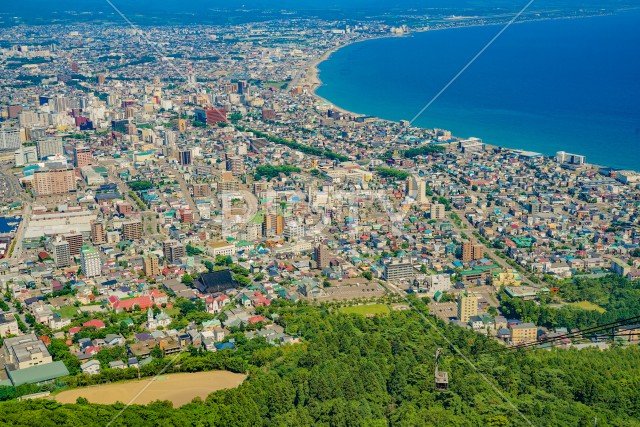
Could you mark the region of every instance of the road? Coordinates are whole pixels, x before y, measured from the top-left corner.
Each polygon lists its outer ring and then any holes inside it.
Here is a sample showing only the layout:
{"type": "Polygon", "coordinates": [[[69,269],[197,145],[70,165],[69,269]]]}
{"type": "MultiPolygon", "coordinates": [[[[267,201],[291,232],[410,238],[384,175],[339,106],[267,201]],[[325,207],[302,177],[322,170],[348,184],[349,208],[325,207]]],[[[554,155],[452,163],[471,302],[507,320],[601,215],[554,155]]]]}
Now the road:
{"type": "Polygon", "coordinates": [[[31,215],[31,198],[23,189],[18,180],[11,170],[14,163],[10,162],[0,167],[0,179],[4,185],[0,192],[0,197],[7,202],[22,202],[22,220],[14,238],[15,245],[10,258],[14,259],[18,259],[22,256],[23,248],[23,241],[25,232],[28,227],[31,215]]]}
{"type": "Polygon", "coordinates": [[[18,180],[11,170],[14,163],[10,162],[0,167],[0,178],[5,186],[0,191],[2,198],[6,201],[29,201],[31,199],[22,188],[18,180]]]}
{"type": "Polygon", "coordinates": [[[27,202],[23,204],[23,209],[22,220],[14,238],[15,246],[10,258],[18,259],[22,256],[24,236],[27,228],[28,228],[31,215],[31,202],[27,202]]]}
{"type": "Polygon", "coordinates": [[[255,195],[249,191],[242,189],[243,197],[247,204],[247,221],[251,220],[255,216],[257,212],[258,201],[255,195]]]}
{"type": "Polygon", "coordinates": [[[175,173],[175,178],[178,182],[180,186],[181,190],[184,199],[191,208],[193,214],[194,220],[199,219],[199,212],[197,206],[190,193],[188,186],[181,173],[175,173]]]}
{"type": "MultiPolygon", "coordinates": [[[[515,269],[507,261],[497,255],[498,249],[488,247],[475,238],[477,244],[483,247],[483,252],[489,256],[493,262],[506,269],[515,269]]],[[[452,210],[460,219],[463,225],[468,228],[460,228],[452,221],[453,229],[460,234],[465,233],[473,233],[476,229],[467,219],[462,210],[452,209],[452,210]]],[[[540,285],[534,283],[520,271],[523,282],[530,286],[539,287],[540,285]]]]}
{"type": "Polygon", "coordinates": [[[110,171],[110,176],[112,180],[117,186],[118,190],[125,200],[129,202],[137,212],[136,212],[143,224],[143,234],[148,237],[158,233],[159,220],[157,219],[158,213],[151,210],[139,210],[140,208],[135,200],[129,196],[129,192],[131,190],[115,171],[110,171]]]}

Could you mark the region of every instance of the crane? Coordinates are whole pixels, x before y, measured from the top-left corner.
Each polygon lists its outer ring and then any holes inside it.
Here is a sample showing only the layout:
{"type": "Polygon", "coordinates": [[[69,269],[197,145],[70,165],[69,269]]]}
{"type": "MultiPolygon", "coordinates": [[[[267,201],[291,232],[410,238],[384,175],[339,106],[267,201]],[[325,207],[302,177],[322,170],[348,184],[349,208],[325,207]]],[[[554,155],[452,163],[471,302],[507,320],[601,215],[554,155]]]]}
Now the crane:
{"type": "Polygon", "coordinates": [[[437,391],[447,391],[449,384],[448,373],[443,371],[439,371],[438,366],[438,359],[442,351],[442,348],[438,348],[435,355],[435,383],[437,391]]]}

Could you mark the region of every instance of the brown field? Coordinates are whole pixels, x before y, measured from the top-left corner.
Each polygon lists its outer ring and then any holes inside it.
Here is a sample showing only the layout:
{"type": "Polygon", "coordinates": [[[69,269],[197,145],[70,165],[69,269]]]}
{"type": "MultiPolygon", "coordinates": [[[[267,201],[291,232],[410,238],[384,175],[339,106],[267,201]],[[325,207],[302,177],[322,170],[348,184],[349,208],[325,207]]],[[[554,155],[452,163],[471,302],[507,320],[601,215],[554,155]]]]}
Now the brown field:
{"type": "MultiPolygon", "coordinates": [[[[137,404],[147,404],[157,400],[169,400],[177,407],[191,402],[193,398],[198,397],[205,398],[211,393],[218,390],[237,387],[244,381],[246,375],[223,371],[211,371],[195,373],[180,373],[160,376],[147,387],[132,403],[137,404]]],[[[151,382],[152,378],[74,389],[61,392],[54,397],[57,401],[63,403],[75,403],[78,397],[85,397],[90,403],[105,404],[112,404],[118,401],[127,404],[146,386],[151,382]]]]}

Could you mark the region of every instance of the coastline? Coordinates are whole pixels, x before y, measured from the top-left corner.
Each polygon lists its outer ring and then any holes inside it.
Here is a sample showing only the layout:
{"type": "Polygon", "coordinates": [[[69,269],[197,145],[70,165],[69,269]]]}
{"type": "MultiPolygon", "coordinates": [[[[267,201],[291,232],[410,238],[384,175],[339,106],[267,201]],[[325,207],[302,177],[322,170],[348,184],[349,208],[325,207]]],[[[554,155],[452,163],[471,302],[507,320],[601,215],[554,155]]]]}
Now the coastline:
{"type": "MultiPolygon", "coordinates": [[[[348,42],[334,47],[324,52],[317,58],[311,61],[305,76],[308,83],[311,87],[311,94],[315,98],[317,103],[325,103],[331,106],[332,109],[353,117],[362,117],[367,115],[347,110],[338,106],[331,101],[317,94],[317,90],[321,87],[323,83],[319,76],[320,71],[319,67],[321,63],[329,59],[331,55],[341,49],[357,43],[385,38],[396,38],[407,37],[414,33],[421,33],[429,31],[438,31],[476,27],[495,26],[504,25],[504,23],[490,23],[488,24],[476,24],[461,26],[457,26],[438,28],[422,28],[400,35],[389,34],[387,35],[378,35],[348,42]]],[[[581,19],[605,16],[611,16],[617,13],[626,12],[619,10],[608,14],[604,14],[577,16],[558,17],[531,19],[518,22],[513,24],[548,21],[581,19]]],[[[520,148],[497,145],[492,145],[506,149],[518,151],[528,151],[520,148]]],[[[397,123],[396,121],[379,117],[375,118],[386,122],[397,123]]],[[[594,163],[587,163],[596,167],[608,167],[610,166],[594,163]]],[[[456,136],[452,133],[452,137],[461,138],[456,136]]],[[[546,157],[551,156],[540,153],[546,157]]],[[[613,167],[613,169],[622,169],[613,167]]]]}
{"type": "MultiPolygon", "coordinates": [[[[317,94],[317,90],[323,83],[319,76],[319,65],[323,62],[329,59],[331,55],[339,50],[358,43],[388,38],[399,38],[408,37],[416,33],[422,33],[434,31],[440,31],[479,27],[496,26],[503,25],[506,23],[473,24],[461,26],[454,26],[437,28],[425,27],[412,30],[408,33],[397,35],[391,34],[377,35],[347,42],[336,46],[324,52],[318,57],[312,60],[305,71],[305,79],[311,87],[311,94],[320,102],[331,104],[333,108],[345,114],[349,114],[355,116],[364,116],[365,114],[354,112],[341,108],[325,98],[317,94]]],[[[556,17],[529,19],[513,23],[512,25],[534,22],[581,19],[613,15],[611,14],[603,14],[578,16],[556,17]]],[[[380,118],[381,120],[392,121],[390,120],[380,118]]]]}
{"type": "Polygon", "coordinates": [[[310,63],[306,71],[305,77],[308,83],[311,87],[311,95],[316,98],[317,102],[329,104],[333,107],[331,108],[345,114],[356,117],[363,116],[365,115],[344,109],[336,105],[332,102],[324,98],[317,94],[317,89],[321,87],[323,83],[319,76],[320,71],[319,66],[321,63],[329,59],[332,54],[348,46],[363,42],[392,37],[406,37],[406,35],[379,35],[365,38],[338,45],[324,52],[310,63]]]}

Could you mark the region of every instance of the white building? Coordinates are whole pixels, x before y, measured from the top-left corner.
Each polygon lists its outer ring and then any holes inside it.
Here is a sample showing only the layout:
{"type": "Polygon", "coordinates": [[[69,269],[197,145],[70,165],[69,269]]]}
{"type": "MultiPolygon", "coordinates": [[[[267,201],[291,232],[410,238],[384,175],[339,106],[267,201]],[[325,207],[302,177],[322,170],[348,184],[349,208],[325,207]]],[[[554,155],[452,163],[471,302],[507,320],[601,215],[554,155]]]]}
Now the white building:
{"type": "Polygon", "coordinates": [[[101,261],[99,253],[92,247],[87,246],[83,246],[80,251],[81,259],[81,266],[82,272],[85,276],[90,277],[101,276],[101,261]]]}
{"type": "Polygon", "coordinates": [[[19,335],[20,332],[17,321],[13,313],[7,312],[9,313],[0,313],[0,337],[5,337],[11,335],[19,335]]]}
{"type": "Polygon", "coordinates": [[[294,220],[286,222],[283,232],[284,236],[287,241],[291,241],[296,240],[304,236],[304,226],[294,220]]]}
{"type": "Polygon", "coordinates": [[[413,286],[417,287],[417,291],[421,293],[426,293],[429,297],[433,298],[436,293],[446,293],[451,289],[452,285],[449,274],[438,274],[436,275],[418,275],[414,280],[413,286]]]}
{"type": "Polygon", "coordinates": [[[83,374],[96,375],[100,373],[100,362],[97,360],[89,360],[81,365],[80,368],[83,374]]]}
{"type": "Polygon", "coordinates": [[[20,130],[16,128],[10,129],[0,129],[0,151],[9,150],[15,150],[21,147],[21,141],[20,130]]]}
{"type": "Polygon", "coordinates": [[[52,357],[48,351],[46,345],[34,334],[30,334],[17,337],[4,339],[3,352],[5,363],[10,363],[14,365],[16,369],[22,369],[44,364],[52,363],[52,357]]]}
{"type": "Polygon", "coordinates": [[[165,327],[169,325],[172,321],[171,317],[161,310],[156,316],[153,311],[150,307],[147,314],[148,318],[146,326],[147,326],[147,329],[152,331],[157,329],[160,327],[165,327]]]}

